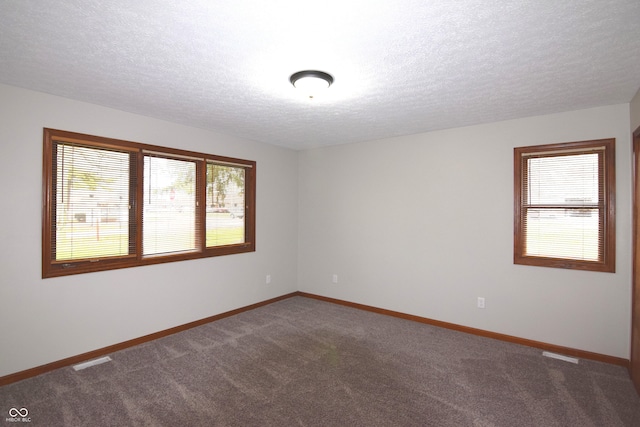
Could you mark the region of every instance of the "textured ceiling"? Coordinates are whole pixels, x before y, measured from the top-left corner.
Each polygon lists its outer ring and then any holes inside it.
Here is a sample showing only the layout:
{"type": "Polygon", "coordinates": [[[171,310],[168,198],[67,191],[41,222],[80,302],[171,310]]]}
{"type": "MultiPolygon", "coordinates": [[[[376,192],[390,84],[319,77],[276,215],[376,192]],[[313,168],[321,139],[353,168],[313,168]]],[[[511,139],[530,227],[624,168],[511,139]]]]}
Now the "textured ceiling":
{"type": "Polygon", "coordinates": [[[320,3],[301,0],[170,0],[1,0],[0,5],[0,82],[273,144],[298,149],[361,141],[631,101],[640,86],[640,0],[456,0],[324,0],[320,3]],[[311,100],[298,94],[288,81],[290,74],[307,68],[330,72],[336,80],[324,95],[311,100]]]}

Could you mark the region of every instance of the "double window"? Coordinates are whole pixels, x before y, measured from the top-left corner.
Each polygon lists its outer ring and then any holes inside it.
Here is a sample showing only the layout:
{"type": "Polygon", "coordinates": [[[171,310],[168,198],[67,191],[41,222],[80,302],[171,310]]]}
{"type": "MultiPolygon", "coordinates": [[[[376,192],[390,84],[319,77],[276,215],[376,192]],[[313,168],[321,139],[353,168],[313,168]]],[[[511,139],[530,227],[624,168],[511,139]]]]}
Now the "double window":
{"type": "Polygon", "coordinates": [[[519,264],[609,272],[615,272],[615,139],[599,140],[514,148],[515,190],[514,263],[519,264]]]}
{"type": "Polygon", "coordinates": [[[43,277],[48,277],[255,251],[255,162],[49,129],[44,129],[43,199],[43,277]]]}

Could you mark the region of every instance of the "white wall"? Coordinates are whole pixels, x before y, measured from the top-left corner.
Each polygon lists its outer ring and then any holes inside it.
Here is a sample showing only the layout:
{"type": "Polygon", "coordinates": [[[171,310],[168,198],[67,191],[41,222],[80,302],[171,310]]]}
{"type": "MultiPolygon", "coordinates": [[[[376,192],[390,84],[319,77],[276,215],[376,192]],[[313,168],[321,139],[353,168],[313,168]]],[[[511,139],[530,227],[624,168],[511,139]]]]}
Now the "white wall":
{"type": "Polygon", "coordinates": [[[248,305],[297,290],[298,156],[296,152],[123,112],[8,86],[0,85],[0,180],[2,184],[0,218],[0,376],[30,368],[248,305]],[[41,199],[43,126],[65,130],[253,160],[257,161],[257,252],[41,280],[41,199]],[[272,284],[265,285],[265,274],[272,274],[272,284]]]}
{"type": "Polygon", "coordinates": [[[632,100],[630,104],[631,127],[631,131],[633,132],[640,127],[640,88],[632,100]]]}
{"type": "Polygon", "coordinates": [[[300,152],[299,289],[303,291],[529,339],[624,358],[629,358],[631,266],[631,234],[629,105],[625,104],[369,142],[300,152]],[[513,147],[616,137],[617,169],[617,260],[616,274],[513,265],[513,147]],[[486,297],[486,310],[476,309],[477,296],[486,297]],[[332,274],[338,274],[338,284],[332,283],[332,274]]]}

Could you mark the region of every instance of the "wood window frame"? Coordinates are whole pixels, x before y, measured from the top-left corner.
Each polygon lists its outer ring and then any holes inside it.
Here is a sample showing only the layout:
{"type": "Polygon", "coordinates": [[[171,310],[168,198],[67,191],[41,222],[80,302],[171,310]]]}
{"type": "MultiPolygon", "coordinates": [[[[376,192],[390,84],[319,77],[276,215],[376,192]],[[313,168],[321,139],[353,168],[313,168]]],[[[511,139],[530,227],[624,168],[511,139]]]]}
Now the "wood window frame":
{"type": "Polygon", "coordinates": [[[606,272],[615,272],[615,217],[615,138],[552,144],[514,148],[514,263],[524,265],[571,269],[606,272]],[[602,232],[601,247],[598,260],[594,261],[526,255],[525,222],[523,218],[527,207],[524,199],[523,180],[523,157],[527,155],[541,156],[547,153],[551,156],[569,152],[574,152],[578,154],[591,152],[600,147],[602,151],[603,172],[600,177],[603,181],[603,199],[599,208],[599,214],[602,232]]]}
{"type": "Polygon", "coordinates": [[[42,277],[46,278],[179,261],[251,252],[256,251],[256,162],[254,161],[183,150],[53,129],[44,128],[43,134],[42,227],[42,277]],[[55,231],[55,181],[53,153],[55,142],[73,143],[89,147],[113,149],[131,153],[130,170],[132,174],[129,183],[131,211],[129,218],[129,254],[123,256],[57,261],[52,247],[55,231]],[[197,243],[196,250],[172,254],[142,256],[142,243],[143,221],[142,215],[143,179],[143,165],[145,153],[154,153],[171,158],[188,158],[197,160],[196,174],[197,196],[195,239],[197,243]],[[206,181],[206,162],[242,167],[245,171],[245,188],[244,243],[206,247],[206,181]]]}

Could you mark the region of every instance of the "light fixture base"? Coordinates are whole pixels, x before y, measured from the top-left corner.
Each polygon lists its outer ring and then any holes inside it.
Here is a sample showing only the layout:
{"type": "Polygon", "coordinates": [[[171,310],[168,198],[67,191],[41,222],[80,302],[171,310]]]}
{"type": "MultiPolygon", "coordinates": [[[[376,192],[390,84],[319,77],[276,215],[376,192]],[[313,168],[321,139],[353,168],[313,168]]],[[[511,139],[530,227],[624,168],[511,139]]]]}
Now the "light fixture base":
{"type": "Polygon", "coordinates": [[[320,79],[325,81],[328,87],[332,85],[334,80],[332,76],[326,72],[315,70],[306,70],[300,71],[295,73],[290,76],[290,81],[293,86],[296,87],[296,82],[302,79],[307,78],[311,78],[320,79]]]}
{"type": "Polygon", "coordinates": [[[325,90],[331,86],[334,80],[332,76],[326,72],[315,70],[305,70],[294,73],[290,77],[290,82],[295,88],[304,92],[309,98],[313,98],[319,92],[325,90]]]}

